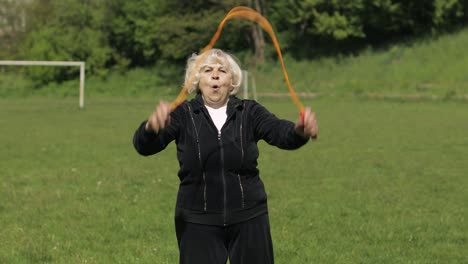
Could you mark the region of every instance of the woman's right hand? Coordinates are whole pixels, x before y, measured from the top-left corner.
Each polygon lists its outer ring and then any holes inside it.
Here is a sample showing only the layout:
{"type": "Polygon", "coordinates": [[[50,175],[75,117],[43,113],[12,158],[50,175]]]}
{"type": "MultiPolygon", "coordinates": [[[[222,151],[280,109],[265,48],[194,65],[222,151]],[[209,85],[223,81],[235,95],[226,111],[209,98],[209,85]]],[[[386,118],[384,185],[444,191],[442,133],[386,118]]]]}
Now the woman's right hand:
{"type": "Polygon", "coordinates": [[[146,131],[150,131],[156,133],[168,126],[170,123],[170,103],[169,103],[165,101],[160,101],[158,105],[155,108],[155,109],[148,119],[145,128],[146,131]]]}

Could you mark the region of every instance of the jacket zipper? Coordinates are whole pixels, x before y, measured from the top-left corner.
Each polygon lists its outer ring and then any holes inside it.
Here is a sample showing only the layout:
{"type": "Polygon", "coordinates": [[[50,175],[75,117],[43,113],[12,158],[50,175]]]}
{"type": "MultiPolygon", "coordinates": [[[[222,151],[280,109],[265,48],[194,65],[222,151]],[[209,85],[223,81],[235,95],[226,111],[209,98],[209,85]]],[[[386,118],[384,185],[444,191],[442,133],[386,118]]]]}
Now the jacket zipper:
{"type": "MultiPolygon", "coordinates": [[[[240,136],[241,152],[241,165],[242,167],[244,161],[244,157],[243,140],[243,120],[244,110],[243,110],[241,115],[240,126],[240,136]]],[[[245,102],[244,104],[244,109],[245,107],[245,102]]]]}
{"type": "Polygon", "coordinates": [[[226,214],[227,200],[226,185],[226,181],[224,171],[224,153],[222,141],[221,136],[221,132],[219,132],[218,135],[218,140],[220,148],[221,160],[221,172],[223,184],[224,203],[223,214],[223,225],[226,226],[226,214]]]}
{"type": "MultiPolygon", "coordinates": [[[[240,136],[241,154],[241,167],[243,166],[244,158],[243,139],[243,118],[245,107],[245,101],[243,104],[243,108],[241,116],[240,125],[240,136]]],[[[240,175],[238,172],[238,177],[241,194],[241,200],[242,198],[241,205],[242,203],[242,208],[244,208],[245,201],[244,196],[244,192],[240,175]]]]}
{"type": "Polygon", "coordinates": [[[242,204],[242,208],[244,208],[244,193],[241,179],[240,175],[238,172],[239,187],[240,185],[241,196],[242,204]]]}
{"type": "Polygon", "coordinates": [[[206,213],[207,209],[206,188],[206,179],[205,172],[202,167],[201,152],[200,144],[199,140],[199,136],[192,113],[192,108],[191,110],[190,104],[186,104],[188,105],[190,115],[194,129],[196,134],[196,138],[198,153],[198,157],[200,165],[200,169],[202,170],[202,173],[204,185],[203,196],[204,194],[204,210],[206,213]]]}

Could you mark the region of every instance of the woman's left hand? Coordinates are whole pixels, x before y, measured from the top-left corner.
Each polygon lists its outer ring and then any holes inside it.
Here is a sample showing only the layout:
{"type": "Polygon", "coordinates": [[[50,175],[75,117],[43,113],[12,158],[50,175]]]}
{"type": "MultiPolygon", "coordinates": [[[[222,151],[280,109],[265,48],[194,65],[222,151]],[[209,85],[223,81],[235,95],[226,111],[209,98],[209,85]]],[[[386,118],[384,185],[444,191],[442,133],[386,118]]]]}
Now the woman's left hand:
{"type": "Polygon", "coordinates": [[[295,129],[298,134],[306,138],[311,137],[312,139],[316,139],[318,134],[319,129],[317,123],[316,116],[315,112],[312,112],[310,108],[306,107],[304,111],[304,118],[299,118],[295,125],[295,129]]]}

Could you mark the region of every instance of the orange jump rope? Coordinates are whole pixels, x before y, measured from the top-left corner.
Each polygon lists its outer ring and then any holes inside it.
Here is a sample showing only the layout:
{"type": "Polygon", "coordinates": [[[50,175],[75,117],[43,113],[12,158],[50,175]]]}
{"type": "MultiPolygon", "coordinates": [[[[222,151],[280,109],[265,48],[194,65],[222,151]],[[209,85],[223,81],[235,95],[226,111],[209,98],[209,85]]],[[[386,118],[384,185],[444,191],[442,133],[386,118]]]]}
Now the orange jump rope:
{"type": "MultiPolygon", "coordinates": [[[[300,113],[302,120],[304,119],[304,108],[299,99],[295,91],[290,83],[289,79],[278,42],[271,25],[268,20],[256,11],[250,8],[241,6],[239,7],[235,7],[229,11],[229,12],[225,17],[220,23],[218,27],[216,32],[212,38],[209,44],[201,50],[200,55],[211,49],[215,44],[219,37],[224,26],[227,21],[233,18],[237,18],[246,19],[255,22],[261,26],[270,36],[276,49],[281,65],[286,84],[287,84],[291,98],[297,107],[300,113]]],[[[185,83],[182,89],[177,97],[171,104],[171,110],[175,109],[175,108],[185,100],[188,94],[188,90],[194,80],[194,73],[185,83]]],[[[203,56],[200,56],[198,63],[196,61],[195,63],[197,69],[197,65],[202,60],[203,56]]]]}

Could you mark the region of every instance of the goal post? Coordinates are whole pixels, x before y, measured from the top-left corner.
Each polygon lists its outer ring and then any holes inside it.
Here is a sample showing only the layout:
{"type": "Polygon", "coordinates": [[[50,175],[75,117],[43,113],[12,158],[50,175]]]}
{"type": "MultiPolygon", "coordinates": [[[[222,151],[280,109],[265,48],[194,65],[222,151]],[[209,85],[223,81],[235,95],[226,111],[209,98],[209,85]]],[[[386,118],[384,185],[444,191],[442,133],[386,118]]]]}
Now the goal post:
{"type": "Polygon", "coordinates": [[[18,66],[79,66],[80,68],[80,85],[79,89],[80,93],[79,98],[79,105],[80,109],[84,109],[84,103],[85,69],[85,62],[79,61],[24,61],[10,60],[12,61],[4,60],[0,60],[0,65],[9,66],[9,65],[18,66]]]}
{"type": "Polygon", "coordinates": [[[249,97],[249,78],[250,80],[251,87],[252,92],[251,92],[254,98],[254,100],[257,100],[256,83],[254,76],[251,74],[246,70],[242,70],[243,76],[243,85],[242,83],[243,97],[244,99],[248,99],[249,97]]]}

